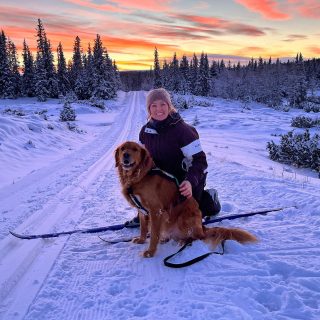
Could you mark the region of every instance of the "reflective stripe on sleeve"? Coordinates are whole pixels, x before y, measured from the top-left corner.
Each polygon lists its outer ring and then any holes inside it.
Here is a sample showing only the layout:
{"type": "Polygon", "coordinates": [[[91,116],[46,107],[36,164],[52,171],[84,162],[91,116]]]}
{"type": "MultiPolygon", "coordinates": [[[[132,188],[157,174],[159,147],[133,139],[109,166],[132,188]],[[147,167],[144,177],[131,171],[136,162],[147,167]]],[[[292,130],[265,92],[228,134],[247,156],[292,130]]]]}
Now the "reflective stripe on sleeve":
{"type": "Polygon", "coordinates": [[[190,158],[194,155],[202,151],[203,151],[201,146],[200,141],[199,139],[198,139],[181,148],[182,151],[185,157],[190,158]]]}

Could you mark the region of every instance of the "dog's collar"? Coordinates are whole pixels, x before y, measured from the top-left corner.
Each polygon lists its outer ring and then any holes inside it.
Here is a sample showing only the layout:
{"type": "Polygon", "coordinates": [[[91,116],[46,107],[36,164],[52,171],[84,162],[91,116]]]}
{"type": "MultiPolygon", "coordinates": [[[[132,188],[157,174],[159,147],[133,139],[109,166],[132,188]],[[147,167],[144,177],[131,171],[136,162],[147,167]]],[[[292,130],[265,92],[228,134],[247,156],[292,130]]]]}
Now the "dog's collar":
{"type": "Polygon", "coordinates": [[[148,173],[148,175],[159,175],[163,177],[176,183],[176,184],[179,188],[179,182],[177,178],[173,175],[157,167],[153,167],[148,173]]]}

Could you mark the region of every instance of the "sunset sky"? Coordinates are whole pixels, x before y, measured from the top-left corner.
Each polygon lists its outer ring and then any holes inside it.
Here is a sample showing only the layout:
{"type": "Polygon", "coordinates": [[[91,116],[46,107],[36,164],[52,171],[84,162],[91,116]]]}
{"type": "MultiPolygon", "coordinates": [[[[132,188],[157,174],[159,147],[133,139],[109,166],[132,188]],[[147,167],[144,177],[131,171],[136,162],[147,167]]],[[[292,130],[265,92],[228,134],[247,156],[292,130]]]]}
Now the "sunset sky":
{"type": "Polygon", "coordinates": [[[78,34],[85,52],[89,42],[93,43],[97,33],[102,36],[103,42],[113,60],[115,59],[120,70],[136,70],[149,69],[153,64],[153,56],[154,46],[158,48],[160,59],[171,59],[175,51],[179,59],[184,54],[190,56],[194,53],[199,54],[203,51],[217,60],[222,58],[233,61],[244,61],[250,57],[277,58],[295,57],[297,52],[301,52],[305,58],[320,57],[320,0],[213,0],[209,1],[175,0],[56,0],[12,0],[8,1],[0,0],[0,27],[17,46],[20,54],[24,37],[30,48],[35,52],[36,44],[35,30],[38,17],[42,20],[54,51],[61,40],[67,60],[71,57],[74,39],[78,34]]]}

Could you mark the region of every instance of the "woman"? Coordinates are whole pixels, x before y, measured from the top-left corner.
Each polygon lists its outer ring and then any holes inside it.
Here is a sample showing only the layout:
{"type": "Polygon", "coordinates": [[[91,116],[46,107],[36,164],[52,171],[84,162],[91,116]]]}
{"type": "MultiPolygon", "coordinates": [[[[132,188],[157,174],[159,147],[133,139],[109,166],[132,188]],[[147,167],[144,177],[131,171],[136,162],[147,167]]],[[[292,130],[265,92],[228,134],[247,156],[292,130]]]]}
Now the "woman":
{"type": "MultiPolygon", "coordinates": [[[[210,216],[219,213],[221,208],[216,190],[213,189],[203,190],[206,183],[207,167],[206,156],[201,147],[198,134],[195,128],[185,123],[173,106],[168,92],[162,88],[150,90],[147,96],[147,104],[148,121],[142,128],[139,135],[140,144],[143,144],[150,153],[157,167],[175,176],[179,182],[179,191],[183,196],[188,198],[192,196],[198,201],[203,216],[210,216]]],[[[138,222],[137,216],[129,224],[138,222]]]]}

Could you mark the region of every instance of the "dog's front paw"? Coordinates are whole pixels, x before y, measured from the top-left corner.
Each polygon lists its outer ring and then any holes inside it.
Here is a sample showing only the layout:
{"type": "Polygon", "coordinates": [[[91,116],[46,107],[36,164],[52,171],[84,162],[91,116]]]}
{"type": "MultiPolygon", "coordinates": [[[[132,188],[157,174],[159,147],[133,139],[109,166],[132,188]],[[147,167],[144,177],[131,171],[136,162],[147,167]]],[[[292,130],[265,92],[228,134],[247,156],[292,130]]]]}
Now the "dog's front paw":
{"type": "Polygon", "coordinates": [[[132,240],[133,243],[140,244],[144,244],[146,240],[147,239],[140,237],[134,237],[132,240]]]}
{"type": "Polygon", "coordinates": [[[143,252],[143,257],[148,258],[149,258],[153,257],[155,252],[153,251],[147,250],[143,252]]]}

